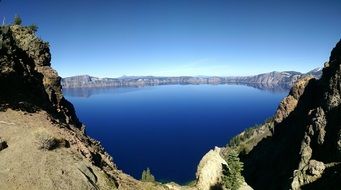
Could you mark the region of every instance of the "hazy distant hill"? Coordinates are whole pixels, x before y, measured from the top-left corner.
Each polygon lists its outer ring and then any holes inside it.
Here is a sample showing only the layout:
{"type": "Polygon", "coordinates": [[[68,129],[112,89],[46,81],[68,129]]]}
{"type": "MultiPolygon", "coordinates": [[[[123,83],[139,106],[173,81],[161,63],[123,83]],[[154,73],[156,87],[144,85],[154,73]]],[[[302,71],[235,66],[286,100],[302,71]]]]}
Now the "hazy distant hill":
{"type": "Polygon", "coordinates": [[[319,78],[321,75],[321,68],[317,68],[304,74],[299,72],[292,71],[276,72],[276,71],[268,73],[261,74],[253,76],[231,77],[202,76],[197,76],[193,77],[189,76],[169,77],[140,76],[124,76],[117,78],[100,78],[94,77],[87,75],[83,75],[64,78],[62,80],[62,86],[65,88],[72,88],[95,87],[125,87],[148,86],[160,85],[175,84],[228,84],[230,83],[237,84],[235,83],[250,84],[277,85],[277,84],[284,85],[289,87],[299,78],[306,75],[311,75],[316,78],[319,78]]]}

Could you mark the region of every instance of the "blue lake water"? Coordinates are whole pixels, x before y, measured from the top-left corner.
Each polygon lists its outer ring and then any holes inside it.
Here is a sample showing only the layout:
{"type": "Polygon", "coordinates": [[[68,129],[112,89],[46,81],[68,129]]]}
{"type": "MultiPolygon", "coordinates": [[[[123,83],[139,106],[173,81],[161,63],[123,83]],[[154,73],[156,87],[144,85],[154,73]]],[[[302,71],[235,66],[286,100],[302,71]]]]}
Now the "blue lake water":
{"type": "Polygon", "coordinates": [[[246,128],[258,123],[262,123],[267,118],[272,116],[282,98],[287,95],[287,91],[268,91],[240,85],[166,85],[138,88],[100,88],[78,89],[64,89],[65,97],[74,104],[78,117],[87,126],[86,130],[88,135],[100,141],[105,148],[112,156],[119,169],[135,177],[140,179],[142,170],[149,167],[158,181],[174,181],[180,183],[184,183],[194,179],[197,165],[204,154],[215,146],[224,146],[230,138],[246,128]]]}

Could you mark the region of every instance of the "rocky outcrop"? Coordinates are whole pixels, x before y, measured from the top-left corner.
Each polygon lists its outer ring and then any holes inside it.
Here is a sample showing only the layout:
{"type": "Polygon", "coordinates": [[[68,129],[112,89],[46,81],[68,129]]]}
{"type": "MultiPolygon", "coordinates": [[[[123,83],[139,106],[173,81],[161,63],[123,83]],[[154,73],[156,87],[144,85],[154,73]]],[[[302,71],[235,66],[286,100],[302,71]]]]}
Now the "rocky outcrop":
{"type": "MultiPolygon", "coordinates": [[[[214,148],[204,155],[204,156],[201,160],[198,166],[196,176],[196,188],[199,190],[206,190],[219,189],[223,190],[228,189],[222,184],[224,183],[222,178],[224,174],[224,170],[229,169],[228,163],[226,161],[223,157],[222,155],[223,153],[221,148],[217,147],[214,148]]],[[[238,190],[252,190],[252,188],[243,180],[238,190]]]]}
{"type": "Polygon", "coordinates": [[[321,76],[321,69],[315,69],[305,74],[297,72],[292,71],[282,72],[271,72],[253,76],[237,77],[192,77],[188,76],[174,77],[164,77],[142,76],[126,77],[128,76],[117,78],[102,78],[92,77],[88,75],[75,76],[62,79],[62,84],[64,88],[75,88],[108,87],[130,87],[153,86],[158,85],[181,84],[239,84],[257,87],[260,88],[274,88],[273,86],[287,89],[291,87],[294,82],[299,78],[306,76],[312,76],[318,78],[321,76]]]}
{"type": "Polygon", "coordinates": [[[324,163],[319,161],[313,160],[309,160],[309,162],[305,164],[304,165],[303,167],[298,170],[294,171],[293,177],[294,176],[293,180],[291,184],[291,188],[294,190],[295,189],[301,189],[301,186],[307,184],[311,183],[317,180],[322,177],[322,175],[325,169],[325,167],[324,163]]]}
{"type": "Polygon", "coordinates": [[[221,178],[223,170],[223,166],[227,167],[227,163],[220,155],[220,148],[216,147],[214,148],[216,149],[211,150],[207,153],[204,156],[201,160],[198,166],[198,169],[196,175],[197,181],[197,185],[198,189],[204,190],[208,190],[218,184],[221,183],[221,178]]]}
{"type": "MultiPolygon", "coordinates": [[[[242,139],[246,142],[251,143],[251,150],[239,153],[244,165],[244,175],[246,182],[255,189],[339,189],[340,185],[341,169],[340,165],[341,161],[341,79],[341,40],[332,51],[329,61],[325,65],[321,79],[317,79],[310,77],[303,77],[294,84],[288,96],[280,104],[272,121],[270,121],[269,130],[252,130],[260,132],[255,135],[250,135],[250,139],[242,139]],[[253,139],[259,139],[254,142],[253,139]]],[[[263,129],[267,125],[262,125],[259,129],[263,129]]],[[[237,145],[236,150],[242,150],[237,145]]]]}
{"type": "Polygon", "coordinates": [[[44,42],[35,36],[34,31],[28,28],[17,25],[11,26],[4,26],[0,28],[0,92],[1,90],[0,99],[1,109],[11,108],[24,110],[32,112],[36,109],[42,109],[47,111],[54,116],[56,120],[79,127],[82,127],[76,116],[72,104],[67,101],[63,96],[60,83],[61,78],[58,76],[57,72],[50,67],[51,65],[50,61],[51,59],[48,43],[44,42]]]}
{"type": "Polygon", "coordinates": [[[274,121],[278,123],[282,122],[284,118],[288,117],[291,112],[296,108],[298,101],[300,97],[303,93],[307,84],[313,77],[311,76],[307,76],[302,78],[294,84],[290,91],[288,96],[286,97],[281,101],[279,106],[276,112],[274,117],[274,121]]]}

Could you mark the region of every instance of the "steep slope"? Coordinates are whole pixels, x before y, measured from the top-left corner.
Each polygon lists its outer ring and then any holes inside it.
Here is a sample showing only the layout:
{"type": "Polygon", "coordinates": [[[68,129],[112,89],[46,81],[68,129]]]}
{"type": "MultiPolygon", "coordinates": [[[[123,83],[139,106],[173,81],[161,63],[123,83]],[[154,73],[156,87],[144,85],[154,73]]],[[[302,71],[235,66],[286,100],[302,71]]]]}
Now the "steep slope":
{"type": "Polygon", "coordinates": [[[157,183],[145,183],[138,181],[118,170],[111,158],[104,150],[98,142],[90,138],[85,134],[83,125],[79,122],[72,105],[63,96],[60,83],[60,78],[51,67],[50,61],[51,57],[48,44],[37,38],[30,28],[17,25],[0,27],[0,159],[0,189],[120,189],[125,190],[148,189],[169,189],[157,183]]]}
{"type": "Polygon", "coordinates": [[[233,148],[240,150],[240,156],[245,165],[244,170],[244,176],[247,183],[255,189],[340,189],[341,183],[341,117],[341,40],[332,51],[329,60],[325,65],[322,76],[319,80],[311,77],[304,77],[295,83],[289,94],[280,104],[273,119],[260,127],[243,133],[226,149],[233,148]]]}

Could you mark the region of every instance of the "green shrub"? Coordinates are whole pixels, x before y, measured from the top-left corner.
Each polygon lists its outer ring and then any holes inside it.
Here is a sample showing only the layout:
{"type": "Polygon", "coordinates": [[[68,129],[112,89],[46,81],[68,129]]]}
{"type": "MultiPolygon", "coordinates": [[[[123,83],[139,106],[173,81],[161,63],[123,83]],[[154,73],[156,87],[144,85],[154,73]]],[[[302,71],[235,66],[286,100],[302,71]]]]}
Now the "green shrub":
{"type": "Polygon", "coordinates": [[[22,20],[17,14],[14,18],[13,24],[16,25],[21,25],[22,24],[22,20]]]}
{"type": "Polygon", "coordinates": [[[236,190],[241,186],[244,180],[243,175],[242,177],[241,173],[243,170],[243,164],[240,160],[237,153],[235,151],[231,150],[227,157],[227,162],[228,166],[224,165],[222,165],[226,167],[223,167],[223,174],[222,181],[224,185],[227,189],[236,190]]]}
{"type": "Polygon", "coordinates": [[[265,126],[271,129],[273,126],[272,121],[273,123],[273,118],[271,117],[269,118],[267,118],[264,124],[255,124],[254,126],[247,128],[240,134],[231,138],[229,142],[226,146],[232,147],[236,147],[240,145],[242,142],[246,142],[257,133],[257,129],[263,126],[265,126]]]}
{"type": "Polygon", "coordinates": [[[233,147],[234,147],[238,146],[241,142],[241,136],[239,135],[234,137],[229,141],[228,146],[233,147]]]}
{"type": "Polygon", "coordinates": [[[28,28],[35,32],[37,32],[38,28],[39,27],[35,24],[31,24],[33,25],[28,26],[28,28]]]}
{"type": "Polygon", "coordinates": [[[50,134],[46,132],[40,132],[40,131],[35,134],[36,141],[37,147],[37,148],[41,150],[53,150],[57,148],[66,147],[66,148],[69,147],[69,143],[67,140],[55,137],[50,134]]]}
{"type": "Polygon", "coordinates": [[[148,182],[155,182],[155,178],[151,173],[150,169],[148,168],[145,170],[143,170],[141,178],[141,181],[148,182]]]}

